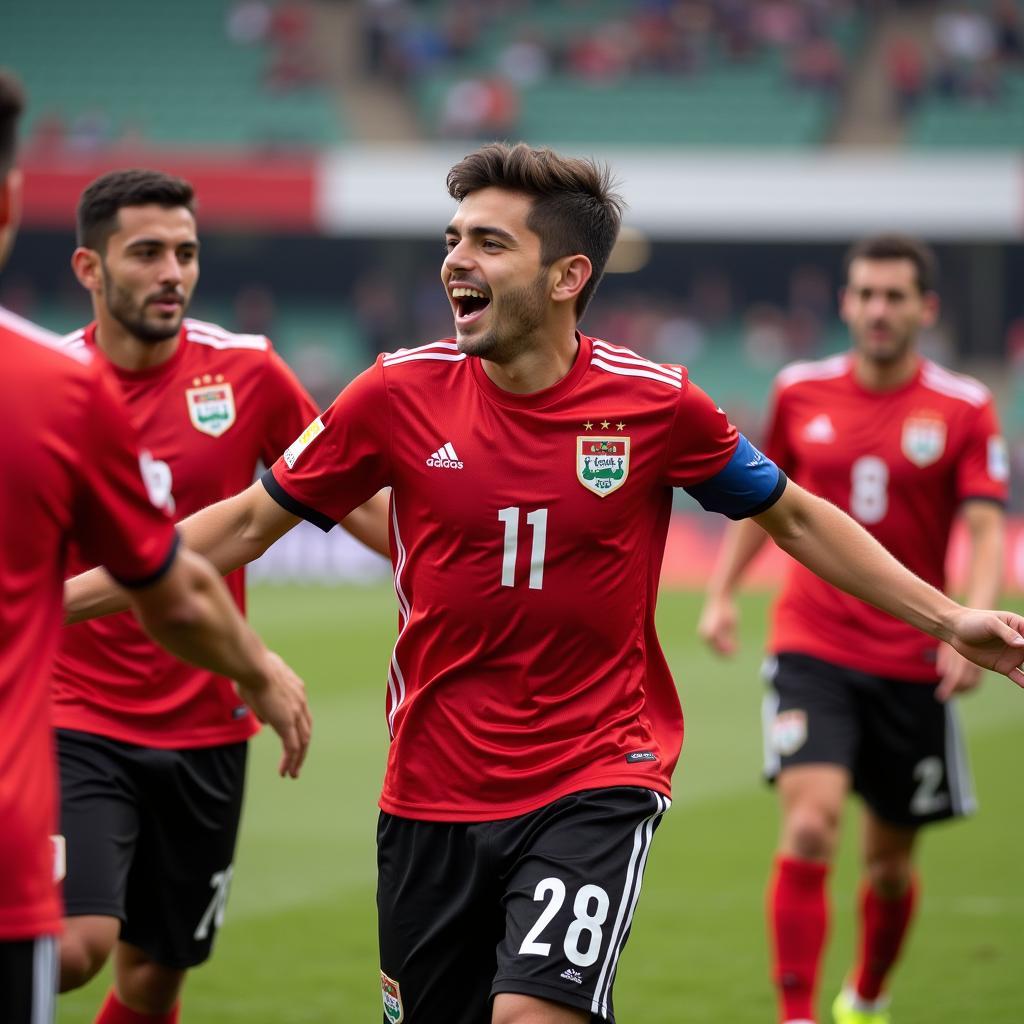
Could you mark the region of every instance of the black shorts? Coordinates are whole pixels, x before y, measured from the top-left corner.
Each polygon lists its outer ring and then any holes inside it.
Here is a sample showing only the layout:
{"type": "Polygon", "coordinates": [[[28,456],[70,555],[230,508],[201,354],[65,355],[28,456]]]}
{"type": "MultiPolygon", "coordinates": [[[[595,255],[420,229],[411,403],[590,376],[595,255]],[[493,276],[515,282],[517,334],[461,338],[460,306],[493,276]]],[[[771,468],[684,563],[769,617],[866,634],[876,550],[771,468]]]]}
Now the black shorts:
{"type": "Polygon", "coordinates": [[[378,917],[385,1024],[490,1024],[490,999],[497,993],[521,993],[589,1011],[592,1021],[613,1021],[612,988],[619,956],[627,940],[654,831],[671,801],[645,788],[617,787],[574,793],[524,816],[491,822],[445,823],[412,820],[381,813],[378,829],[378,917]]]}
{"type": "Polygon", "coordinates": [[[977,805],[955,702],[941,703],[935,699],[936,684],[884,678],[849,669],[802,654],[783,653],[765,663],[765,679],[768,686],[763,709],[766,776],[770,779],[789,766],[813,763],[835,764],[849,769],[853,787],[879,818],[894,825],[912,827],[973,812],[977,805]]]}
{"type": "Polygon", "coordinates": [[[171,750],[148,748],[78,731],[56,731],[61,781],[61,829],[66,841],[67,874],[63,884],[66,916],[99,915],[121,919],[120,940],[133,944],[162,965],[185,970],[209,958],[215,933],[224,917],[243,796],[247,747],[245,742],[205,748],[171,750]]]}
{"type": "Polygon", "coordinates": [[[55,1018],[57,986],[57,939],[53,936],[43,936],[38,938],[18,941],[0,941],[0,1021],[4,1024],[51,1024],[55,1018]]]}

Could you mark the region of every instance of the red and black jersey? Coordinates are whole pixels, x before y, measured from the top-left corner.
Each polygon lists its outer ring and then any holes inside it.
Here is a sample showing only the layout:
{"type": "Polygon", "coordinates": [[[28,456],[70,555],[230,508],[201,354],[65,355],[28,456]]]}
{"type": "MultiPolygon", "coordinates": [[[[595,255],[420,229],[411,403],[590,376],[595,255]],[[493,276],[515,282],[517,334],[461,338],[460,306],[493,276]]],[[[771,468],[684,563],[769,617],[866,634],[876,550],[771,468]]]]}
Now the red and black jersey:
{"type": "Polygon", "coordinates": [[[150,502],[140,472],[136,439],[116,386],[101,362],[87,352],[61,351],[57,338],[0,308],[0,421],[3,425],[3,443],[0,447],[0,848],[0,941],[59,932],[61,913],[54,878],[54,859],[49,837],[57,828],[55,763],[48,700],[51,668],[63,617],[62,600],[68,541],[72,540],[94,564],[102,564],[126,586],[155,582],[172,562],[176,539],[171,520],[150,502]]]}
{"type": "MultiPolygon", "coordinates": [[[[824,360],[793,364],[777,377],[765,452],[798,483],[848,512],[914,573],[941,589],[945,582],[945,562],[951,527],[960,503],[973,498],[1006,502],[1009,460],[989,391],[977,381],[923,359],[912,379],[900,388],[882,392],[865,389],[854,376],[852,357],[846,354],[824,360]]],[[[937,641],[907,624],[829,585],[794,561],[775,609],[770,645],[772,651],[800,652],[867,673],[911,680],[935,680],[937,641]]]]}
{"type": "MultiPolygon", "coordinates": [[[[151,492],[176,520],[242,490],[252,483],[259,463],[270,465],[318,410],[311,398],[265,337],[233,334],[211,324],[186,318],[175,353],[162,365],[136,373],[112,366],[143,448],[143,464],[151,492]]],[[[259,728],[228,679],[178,660],[150,640],[130,613],[85,622],[65,630],[54,673],[53,710],[55,725],[151,747],[180,748],[216,745],[244,740],[259,728]]],[[[67,338],[67,345],[102,355],[95,347],[95,324],[67,338]]],[[[244,610],[244,575],[241,569],[226,579],[238,606],[244,610]]],[[[95,564],[87,552],[71,551],[71,572],[79,573],[95,564]]]]}
{"type": "Polygon", "coordinates": [[[686,486],[708,507],[739,517],[768,508],[785,485],[776,468],[752,448],[681,367],[655,364],[619,347],[581,336],[575,364],[561,381],[538,394],[512,395],[491,383],[479,359],[461,354],[452,340],[385,355],[344,390],[328,411],[309,426],[263,479],[269,491],[284,507],[327,529],[384,486],[391,486],[391,546],[399,610],[398,637],[388,670],[387,721],[392,740],[380,806],[404,817],[440,820],[486,820],[523,814],[570,792],[595,787],[637,784],[668,794],[684,731],[679,701],[654,630],[654,613],[673,486],[686,486]]]}

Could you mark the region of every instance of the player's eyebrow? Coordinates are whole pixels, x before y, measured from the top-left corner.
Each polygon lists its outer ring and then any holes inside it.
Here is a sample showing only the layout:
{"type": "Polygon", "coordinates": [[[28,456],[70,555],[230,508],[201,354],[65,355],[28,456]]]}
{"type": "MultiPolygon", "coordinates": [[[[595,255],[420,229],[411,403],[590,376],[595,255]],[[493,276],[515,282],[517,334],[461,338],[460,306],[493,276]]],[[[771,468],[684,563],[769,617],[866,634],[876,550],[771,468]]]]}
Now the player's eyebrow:
{"type": "Polygon", "coordinates": [[[153,237],[143,237],[130,240],[124,248],[131,249],[142,247],[157,247],[162,248],[170,246],[176,249],[183,247],[189,247],[198,250],[199,246],[199,239],[192,238],[183,240],[173,243],[173,245],[163,238],[153,237]]]}
{"type": "MultiPolygon", "coordinates": [[[[492,236],[506,240],[512,243],[517,241],[516,236],[504,229],[493,226],[481,225],[468,228],[465,234],[471,237],[492,236]]],[[[455,225],[451,224],[445,229],[445,236],[453,235],[461,237],[462,233],[455,225]]]]}

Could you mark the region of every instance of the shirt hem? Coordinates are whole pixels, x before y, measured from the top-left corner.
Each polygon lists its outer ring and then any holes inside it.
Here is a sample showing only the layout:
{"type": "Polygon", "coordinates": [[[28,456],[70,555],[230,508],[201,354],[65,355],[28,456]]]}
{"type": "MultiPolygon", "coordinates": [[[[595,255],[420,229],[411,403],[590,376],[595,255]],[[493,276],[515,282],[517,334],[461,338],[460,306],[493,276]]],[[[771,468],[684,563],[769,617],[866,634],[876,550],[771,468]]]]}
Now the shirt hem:
{"type": "Polygon", "coordinates": [[[56,729],[86,733],[138,746],[159,749],[187,749],[225,746],[246,741],[258,732],[260,727],[255,721],[246,722],[243,727],[205,732],[193,731],[186,733],[170,732],[162,730],[143,731],[119,728],[115,725],[105,721],[68,717],[54,714],[52,726],[56,729]]]}
{"type": "Polygon", "coordinates": [[[651,789],[671,799],[671,786],[665,776],[615,770],[610,772],[578,778],[561,786],[552,788],[528,800],[516,804],[492,803],[474,808],[452,805],[441,807],[435,805],[428,807],[390,798],[382,794],[378,805],[384,813],[413,820],[444,822],[476,822],[504,820],[533,812],[571,794],[592,789],[606,789],[620,786],[651,789]]]}
{"type": "Polygon", "coordinates": [[[783,654],[799,654],[813,657],[840,667],[888,679],[917,684],[933,684],[939,680],[939,674],[934,668],[912,669],[894,663],[892,659],[874,658],[859,658],[846,652],[808,644],[790,643],[773,643],[769,648],[770,653],[776,656],[783,654]]]}

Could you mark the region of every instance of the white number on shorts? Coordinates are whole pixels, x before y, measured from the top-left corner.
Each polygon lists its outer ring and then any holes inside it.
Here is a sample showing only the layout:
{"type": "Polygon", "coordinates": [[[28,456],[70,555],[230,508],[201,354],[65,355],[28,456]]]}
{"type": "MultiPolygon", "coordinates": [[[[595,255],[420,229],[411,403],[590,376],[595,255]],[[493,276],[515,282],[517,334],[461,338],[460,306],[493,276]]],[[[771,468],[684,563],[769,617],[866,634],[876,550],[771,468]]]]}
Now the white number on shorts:
{"type": "Polygon", "coordinates": [[[855,519],[865,524],[874,524],[880,522],[887,514],[889,472],[888,467],[884,460],[876,456],[863,456],[854,462],[851,469],[851,487],[850,510],[855,519]]]}
{"type": "Polygon", "coordinates": [[[944,768],[942,760],[938,757],[926,757],[915,766],[914,777],[919,783],[910,803],[910,809],[913,814],[920,816],[928,815],[945,809],[948,801],[946,794],[939,792],[944,776],[944,768]]]}
{"type": "Polygon", "coordinates": [[[233,871],[233,865],[229,865],[224,871],[220,871],[213,874],[210,881],[210,886],[214,890],[214,894],[193,935],[195,941],[204,941],[210,934],[211,924],[218,929],[223,925],[227,899],[233,871]]]}
{"type": "MultiPolygon", "coordinates": [[[[504,525],[504,537],[501,584],[506,587],[515,587],[515,570],[518,546],[520,508],[514,506],[499,510],[498,518],[504,525]]],[[[543,579],[548,509],[538,509],[526,515],[526,522],[533,529],[529,580],[529,589],[543,589],[543,579]]]]}
{"type": "Polygon", "coordinates": [[[602,937],[601,926],[607,918],[609,907],[609,898],[605,890],[595,885],[589,884],[584,886],[578,891],[574,903],[575,919],[568,929],[564,944],[565,953],[570,962],[581,967],[591,966],[599,956],[602,937]],[[590,937],[586,950],[580,950],[580,938],[585,933],[590,937]],[[596,904],[593,913],[589,913],[592,901],[596,904]]]}
{"type": "MultiPolygon", "coordinates": [[[[610,904],[608,894],[599,886],[589,884],[581,887],[577,893],[573,904],[574,918],[566,933],[563,948],[567,959],[576,966],[585,967],[592,965],[598,959],[602,938],[601,926],[607,918],[610,904]],[[589,937],[585,949],[580,949],[580,940],[585,933],[589,937]]],[[[519,950],[520,955],[531,955],[549,956],[551,948],[551,943],[536,941],[557,914],[565,900],[566,892],[565,884],[557,877],[548,877],[537,884],[533,901],[540,901],[550,896],[550,900],[533,927],[526,936],[519,950]]]]}

